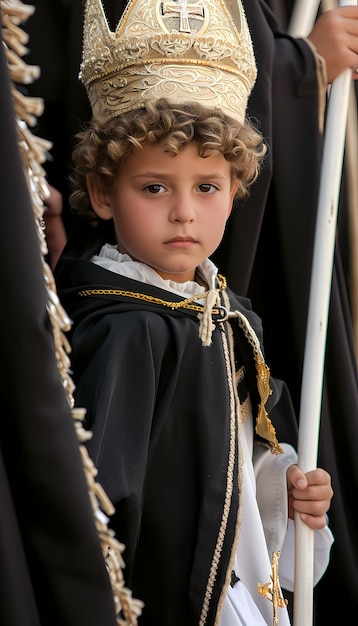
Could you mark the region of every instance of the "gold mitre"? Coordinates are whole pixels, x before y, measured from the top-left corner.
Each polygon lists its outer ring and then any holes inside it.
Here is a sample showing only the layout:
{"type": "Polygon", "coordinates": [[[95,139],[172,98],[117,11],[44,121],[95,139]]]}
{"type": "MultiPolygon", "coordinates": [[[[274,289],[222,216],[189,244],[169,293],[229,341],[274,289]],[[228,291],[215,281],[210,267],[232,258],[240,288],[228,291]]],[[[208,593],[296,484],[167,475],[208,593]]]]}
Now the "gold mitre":
{"type": "Polygon", "coordinates": [[[94,116],[112,117],[144,106],[146,101],[154,101],[163,97],[177,104],[189,102],[199,102],[213,109],[219,108],[242,123],[244,119],[248,98],[256,78],[256,67],[250,34],[241,0],[152,0],[130,0],[115,31],[111,32],[100,0],[86,0],[83,41],[83,55],[79,78],[86,87],[94,116]]]}

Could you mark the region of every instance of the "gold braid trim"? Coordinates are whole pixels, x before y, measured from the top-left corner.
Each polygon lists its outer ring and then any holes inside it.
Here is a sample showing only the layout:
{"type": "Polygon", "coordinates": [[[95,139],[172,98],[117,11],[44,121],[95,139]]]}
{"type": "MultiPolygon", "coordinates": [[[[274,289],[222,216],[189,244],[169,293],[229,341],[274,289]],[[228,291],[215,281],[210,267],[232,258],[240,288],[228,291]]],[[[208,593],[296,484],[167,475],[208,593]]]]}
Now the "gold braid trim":
{"type": "MultiPolygon", "coordinates": [[[[230,431],[228,463],[226,474],[226,485],[224,505],[214,552],[211,564],[200,617],[199,622],[199,626],[205,626],[207,619],[211,599],[216,579],[222,553],[230,512],[234,484],[235,470],[235,462],[238,453],[237,444],[237,440],[239,440],[239,434],[236,435],[239,426],[239,422],[237,412],[238,405],[233,376],[232,361],[230,357],[230,346],[223,327],[220,328],[226,369],[228,385],[230,413],[230,431]]],[[[231,556],[231,561],[233,561],[236,544],[238,540],[238,532],[241,521],[241,516],[242,508],[240,502],[238,516],[238,524],[236,531],[235,543],[232,547],[231,556]]],[[[219,620],[222,604],[224,600],[224,593],[222,593],[219,602],[215,622],[215,626],[219,626],[219,620]]],[[[225,587],[227,589],[229,582],[229,574],[227,576],[225,587]]],[[[239,459],[239,472],[241,472],[241,462],[239,459]]],[[[240,491],[241,489],[241,480],[239,477],[240,491]]],[[[229,567],[227,572],[231,572],[231,567],[229,567]]]]}
{"type": "MultiPolygon", "coordinates": [[[[82,425],[86,409],[74,408],[73,398],[74,384],[70,375],[70,346],[64,333],[70,329],[71,323],[58,298],[53,274],[45,259],[48,251],[43,224],[44,201],[50,194],[42,164],[47,160],[47,152],[51,147],[51,143],[33,135],[27,126],[36,124],[36,118],[43,113],[43,99],[26,97],[17,90],[16,83],[29,84],[39,76],[39,67],[26,65],[21,58],[27,51],[25,45],[29,36],[18,26],[34,13],[35,7],[23,4],[20,0],[0,0],[0,11],[2,35],[7,59],[14,107],[14,111],[19,147],[32,205],[39,242],[48,299],[47,309],[53,332],[58,370],[71,408],[76,432],[80,445],[92,436],[82,425]]],[[[108,515],[112,515],[115,509],[100,484],[95,480],[97,471],[84,446],[79,447],[86,479],[96,527],[112,588],[118,626],[136,626],[143,605],[141,601],[132,598],[131,591],[124,586],[123,572],[124,564],[122,557],[124,546],[115,539],[113,531],[108,528],[108,515]]]]}
{"type": "Polygon", "coordinates": [[[237,473],[239,500],[239,505],[236,524],[235,537],[231,549],[230,559],[227,570],[226,580],[219,599],[216,617],[214,626],[220,626],[222,610],[223,606],[231,579],[231,575],[237,550],[240,534],[242,522],[242,495],[243,473],[243,457],[241,433],[243,418],[241,411],[241,406],[237,391],[237,375],[235,366],[234,343],[232,327],[227,324],[226,333],[224,328],[221,329],[226,368],[228,373],[228,380],[230,384],[230,393],[231,399],[230,406],[234,409],[233,402],[235,406],[235,414],[237,433],[237,456],[238,460],[237,467],[237,473]]]}
{"type": "MultiPolygon", "coordinates": [[[[270,384],[270,371],[264,360],[258,338],[246,317],[238,311],[234,311],[229,314],[230,319],[236,319],[253,351],[256,369],[257,382],[257,386],[260,397],[260,402],[255,426],[255,430],[258,435],[268,441],[270,445],[272,454],[280,454],[284,452],[278,442],[275,429],[269,417],[265,407],[268,398],[271,393],[270,384]]],[[[230,311],[230,303],[227,294],[224,292],[223,296],[227,310],[230,311]]]]}

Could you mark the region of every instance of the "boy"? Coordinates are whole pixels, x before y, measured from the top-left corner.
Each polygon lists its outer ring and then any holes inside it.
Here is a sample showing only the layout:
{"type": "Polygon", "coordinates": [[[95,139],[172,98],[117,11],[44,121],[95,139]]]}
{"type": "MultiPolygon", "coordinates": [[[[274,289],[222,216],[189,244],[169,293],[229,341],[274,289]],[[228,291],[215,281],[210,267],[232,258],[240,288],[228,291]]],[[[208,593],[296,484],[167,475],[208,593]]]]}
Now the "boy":
{"type": "MultiPolygon", "coordinates": [[[[246,102],[255,78],[255,64],[244,14],[240,5],[222,3],[155,3],[145,0],[130,2],[115,34],[110,33],[99,0],[87,2],[82,73],[95,116],[75,149],[73,207],[89,220],[80,221],[67,246],[57,272],[58,288],[65,308],[74,321],[71,337],[76,403],[87,408],[87,425],[94,435],[88,445],[102,484],[117,508],[110,523],[125,546],[126,580],[134,595],[145,602],[140,624],[165,625],[211,624],[259,626],[272,623],[272,605],[256,590],[270,579],[272,553],[280,552],[280,579],[284,587],[292,590],[292,521],[294,509],[316,533],[316,582],[326,569],[332,539],[325,517],[333,494],[329,475],[321,468],[304,475],[296,464],[296,454],[289,444],[279,444],[273,424],[286,429],[292,415],[289,398],[282,382],[271,379],[262,354],[260,322],[247,301],[234,295],[209,259],[221,240],[234,198],[243,198],[256,178],[265,150],[262,138],[245,119],[246,102]]],[[[279,611],[280,626],[290,624],[284,600],[279,611]]]]}

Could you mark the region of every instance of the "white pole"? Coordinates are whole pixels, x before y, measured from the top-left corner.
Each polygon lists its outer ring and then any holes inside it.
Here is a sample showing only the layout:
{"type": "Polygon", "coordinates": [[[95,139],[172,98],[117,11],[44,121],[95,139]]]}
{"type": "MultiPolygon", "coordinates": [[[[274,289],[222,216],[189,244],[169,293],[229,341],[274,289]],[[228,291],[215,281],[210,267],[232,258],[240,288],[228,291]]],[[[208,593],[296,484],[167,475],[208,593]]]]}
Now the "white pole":
{"type": "Polygon", "coordinates": [[[358,180],[357,176],[358,168],[358,116],[357,99],[353,81],[350,91],[350,97],[347,123],[346,142],[345,161],[348,193],[347,198],[349,214],[350,249],[350,279],[349,283],[354,335],[356,354],[358,358],[358,248],[357,244],[358,240],[358,180]]]}
{"type": "Polygon", "coordinates": [[[296,37],[306,37],[311,31],[316,20],[320,3],[320,0],[296,0],[292,12],[288,31],[291,36],[296,37]]]}
{"type": "MultiPolygon", "coordinates": [[[[320,185],[315,236],[306,338],[302,382],[298,446],[298,464],[305,473],[316,468],[319,432],[327,324],[329,309],[336,230],[338,202],[342,169],[349,97],[352,69],[347,69],[332,82],[327,110],[320,185]]],[[[294,605],[294,626],[311,626],[313,617],[313,597],[314,531],[304,524],[296,513],[295,517],[296,535],[294,605]]],[[[340,5],[351,5],[357,3],[343,0],[340,5]]]]}

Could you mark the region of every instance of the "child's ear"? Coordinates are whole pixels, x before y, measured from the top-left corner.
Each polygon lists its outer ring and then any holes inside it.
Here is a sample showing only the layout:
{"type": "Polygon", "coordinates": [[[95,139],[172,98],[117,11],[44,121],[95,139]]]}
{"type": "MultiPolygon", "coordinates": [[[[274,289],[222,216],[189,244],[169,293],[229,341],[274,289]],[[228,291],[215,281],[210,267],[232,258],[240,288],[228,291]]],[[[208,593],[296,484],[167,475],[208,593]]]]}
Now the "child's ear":
{"type": "Polygon", "coordinates": [[[91,206],[95,212],[100,218],[104,220],[108,220],[112,218],[112,207],[108,191],[105,191],[96,179],[96,178],[90,175],[86,175],[86,181],[87,189],[90,200],[91,206]]]}

